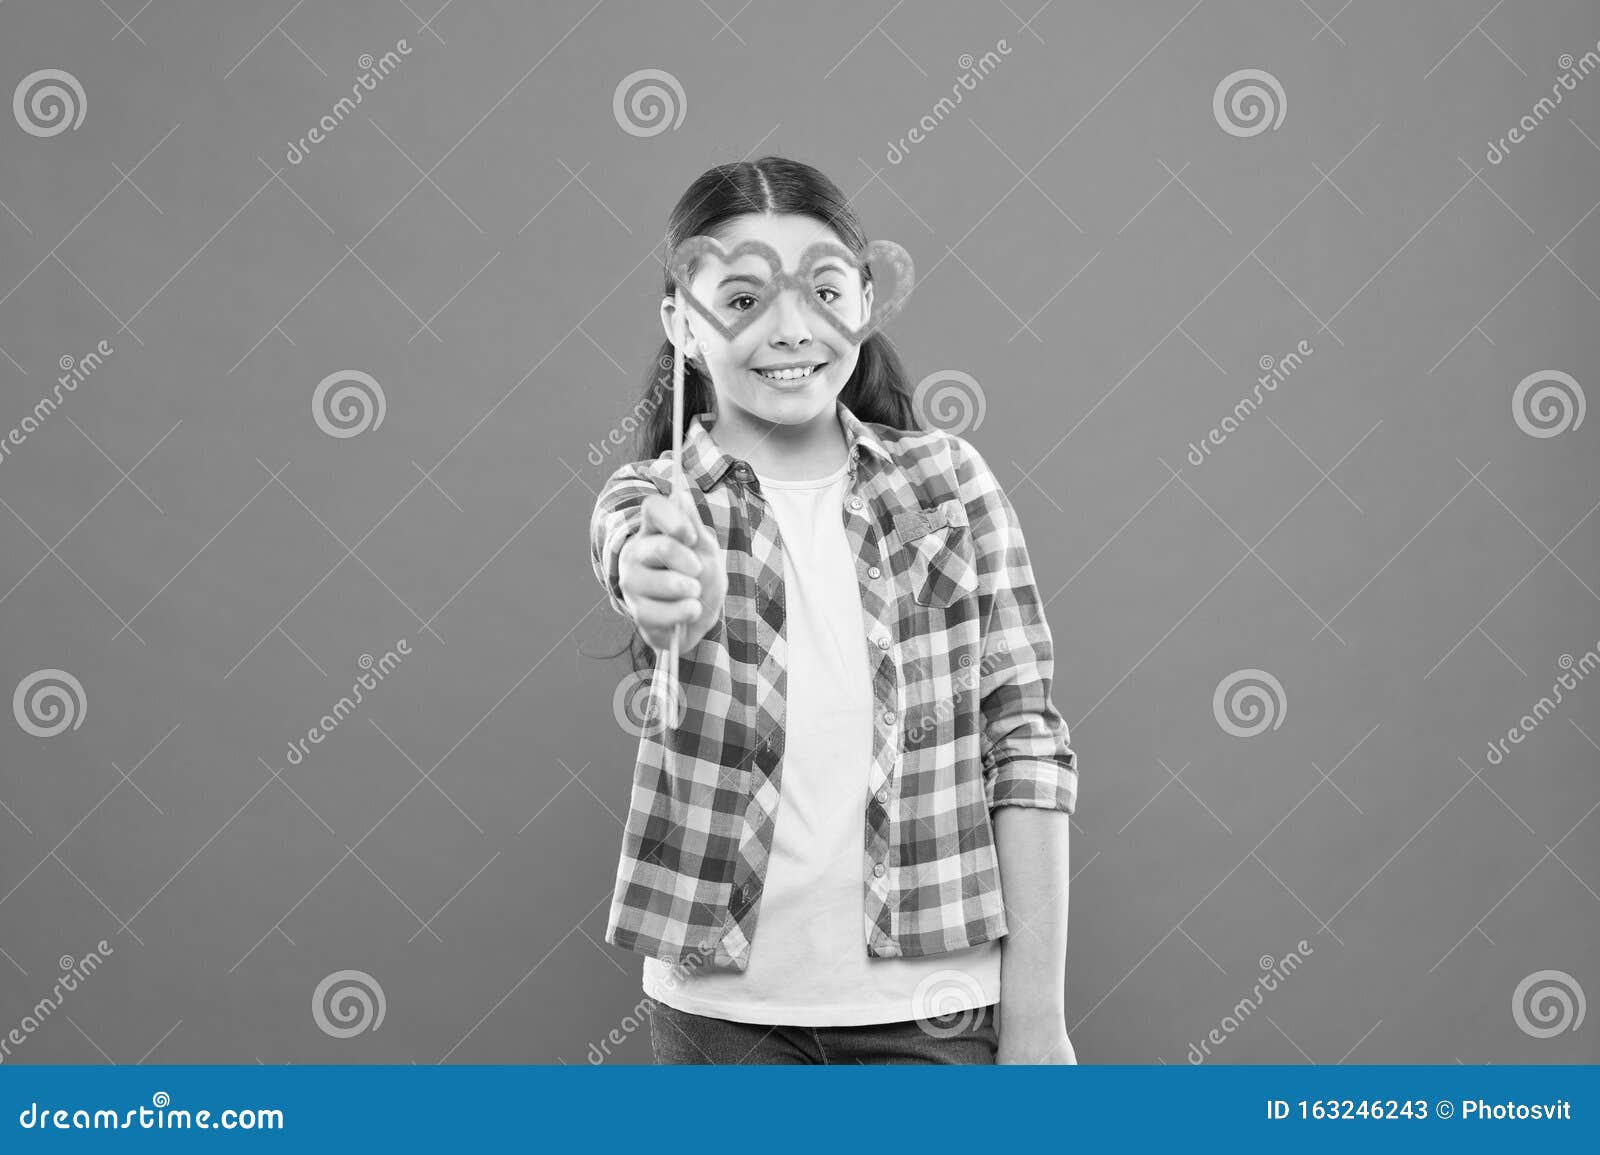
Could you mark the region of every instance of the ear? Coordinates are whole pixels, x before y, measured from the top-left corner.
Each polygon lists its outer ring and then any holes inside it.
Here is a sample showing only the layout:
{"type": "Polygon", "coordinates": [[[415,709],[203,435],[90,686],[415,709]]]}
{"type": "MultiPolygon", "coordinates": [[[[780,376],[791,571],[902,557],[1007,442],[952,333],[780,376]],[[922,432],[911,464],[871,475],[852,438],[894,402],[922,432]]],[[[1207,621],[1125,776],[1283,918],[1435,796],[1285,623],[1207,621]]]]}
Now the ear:
{"type": "Polygon", "coordinates": [[[660,318],[667,341],[677,344],[678,340],[675,303],[673,296],[663,296],[660,307],[660,318]]]}
{"type": "Polygon", "coordinates": [[[863,324],[872,317],[872,307],[874,295],[874,285],[869,281],[863,288],[863,299],[864,310],[863,324]]]}
{"type": "Polygon", "coordinates": [[[691,359],[697,351],[693,330],[689,323],[690,311],[685,307],[681,320],[674,315],[677,313],[673,296],[664,296],[661,303],[660,314],[664,332],[669,342],[681,348],[686,359],[691,359]],[[679,332],[680,327],[688,328],[686,335],[679,332]]]}

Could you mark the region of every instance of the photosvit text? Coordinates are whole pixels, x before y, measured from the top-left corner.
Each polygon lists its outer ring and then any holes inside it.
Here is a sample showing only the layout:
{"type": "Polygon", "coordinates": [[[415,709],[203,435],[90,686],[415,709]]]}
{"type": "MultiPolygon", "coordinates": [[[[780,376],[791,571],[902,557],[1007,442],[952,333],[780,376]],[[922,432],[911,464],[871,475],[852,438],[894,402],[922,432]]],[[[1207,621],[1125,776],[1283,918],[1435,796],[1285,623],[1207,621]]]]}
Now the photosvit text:
{"type": "Polygon", "coordinates": [[[1524,1103],[1511,1101],[1492,1103],[1479,1099],[1450,1100],[1442,1098],[1436,1102],[1419,1099],[1374,1099],[1370,1100],[1330,1099],[1300,1100],[1294,1103],[1279,1099],[1271,1099],[1266,1101],[1266,1117],[1270,1120],[1329,1120],[1364,1119],[1413,1120],[1435,1118],[1443,1120],[1458,1117],[1464,1120],[1500,1120],[1521,1119],[1572,1120],[1570,1100],[1561,1099],[1548,1103],[1524,1103]]]}

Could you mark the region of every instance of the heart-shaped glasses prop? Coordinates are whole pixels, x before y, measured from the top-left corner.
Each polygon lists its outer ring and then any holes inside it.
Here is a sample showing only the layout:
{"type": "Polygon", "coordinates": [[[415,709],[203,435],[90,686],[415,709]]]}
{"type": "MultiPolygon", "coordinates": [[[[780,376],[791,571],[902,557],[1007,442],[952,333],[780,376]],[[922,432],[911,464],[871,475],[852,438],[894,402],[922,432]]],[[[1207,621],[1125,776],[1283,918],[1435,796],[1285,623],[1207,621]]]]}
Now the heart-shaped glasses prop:
{"type": "MultiPolygon", "coordinates": [[[[730,251],[713,237],[697,235],[679,244],[669,267],[676,284],[674,318],[680,333],[674,342],[671,498],[699,524],[683,466],[683,350],[688,340],[685,307],[686,302],[726,340],[732,341],[770,308],[783,290],[796,289],[805,303],[851,343],[859,345],[903,308],[914,284],[914,265],[908,252],[894,241],[871,241],[860,258],[838,242],[819,241],[804,249],[795,273],[783,271],[781,255],[771,246],[756,240],[740,241],[730,251]],[[876,299],[871,314],[863,326],[853,327],[814,299],[811,271],[826,258],[833,258],[861,273],[876,259],[885,263],[892,274],[888,293],[876,299]],[[757,255],[767,266],[770,276],[751,294],[759,303],[738,315],[732,325],[727,324],[690,292],[691,270],[708,254],[727,267],[747,254],[757,255]]],[[[674,728],[684,700],[678,678],[681,643],[686,627],[681,623],[674,627],[668,649],[665,674],[658,663],[651,691],[664,732],[674,728]]],[[[663,734],[663,756],[670,759],[670,742],[663,734]]]]}
{"type": "Polygon", "coordinates": [[[914,266],[909,253],[894,241],[879,240],[871,242],[859,258],[839,242],[821,240],[804,249],[795,272],[785,272],[781,256],[772,246],[757,240],[740,241],[730,251],[712,236],[693,236],[678,245],[669,267],[680,296],[727,341],[732,341],[770,308],[782,291],[793,288],[810,307],[851,343],[858,345],[889,321],[904,305],[914,286],[914,266]],[[814,298],[813,268],[830,258],[863,274],[871,263],[879,262],[891,272],[888,292],[875,299],[871,315],[861,327],[854,327],[814,298]],[[690,291],[691,270],[709,255],[726,267],[752,253],[767,265],[768,275],[762,285],[749,291],[758,301],[728,324],[690,291]]]}

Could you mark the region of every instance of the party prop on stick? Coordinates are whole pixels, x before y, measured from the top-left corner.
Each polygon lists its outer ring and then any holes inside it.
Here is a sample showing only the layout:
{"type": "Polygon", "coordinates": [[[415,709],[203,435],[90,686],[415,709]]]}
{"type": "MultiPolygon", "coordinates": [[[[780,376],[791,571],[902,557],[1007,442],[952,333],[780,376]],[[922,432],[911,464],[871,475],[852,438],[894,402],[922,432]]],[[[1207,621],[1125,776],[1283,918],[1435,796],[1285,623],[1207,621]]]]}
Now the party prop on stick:
{"type": "Polygon", "coordinates": [[[894,241],[878,240],[869,243],[859,258],[841,243],[824,240],[813,243],[803,251],[796,272],[784,272],[780,254],[771,246],[757,240],[744,240],[729,250],[713,237],[699,235],[684,240],[675,251],[670,269],[678,287],[678,296],[686,300],[724,339],[730,341],[762,315],[785,289],[796,288],[804,301],[852,344],[858,345],[901,310],[914,287],[914,265],[908,252],[894,241]],[[820,308],[811,291],[811,271],[826,258],[834,258],[862,273],[870,262],[880,259],[892,273],[888,292],[875,300],[870,318],[859,329],[850,326],[832,310],[820,308]],[[688,289],[693,265],[709,253],[726,266],[751,252],[767,265],[770,275],[756,295],[759,303],[737,315],[731,326],[726,324],[688,289]]]}
{"type": "MultiPolygon", "coordinates": [[[[914,287],[914,266],[909,253],[894,241],[871,241],[859,257],[841,243],[821,240],[804,249],[795,272],[785,272],[778,250],[758,240],[745,240],[728,249],[712,236],[697,235],[684,240],[676,249],[669,269],[675,281],[674,316],[680,333],[673,343],[671,502],[690,513],[698,530],[699,520],[690,497],[683,464],[684,346],[688,340],[686,302],[727,341],[732,341],[766,311],[783,291],[794,288],[809,307],[853,345],[859,345],[901,310],[914,287]],[[759,303],[739,314],[731,325],[726,324],[690,292],[693,265],[709,254],[726,267],[750,252],[761,258],[769,270],[769,277],[754,295],[759,303]],[[876,299],[870,317],[857,329],[831,310],[819,306],[811,286],[812,269],[829,257],[864,274],[869,263],[879,259],[891,272],[888,291],[876,299]]],[[[674,625],[668,649],[666,673],[658,663],[652,690],[660,708],[663,734],[675,726],[682,693],[679,677],[680,648],[687,626],[682,622],[674,625]]],[[[664,750],[671,746],[663,736],[664,750]]]]}

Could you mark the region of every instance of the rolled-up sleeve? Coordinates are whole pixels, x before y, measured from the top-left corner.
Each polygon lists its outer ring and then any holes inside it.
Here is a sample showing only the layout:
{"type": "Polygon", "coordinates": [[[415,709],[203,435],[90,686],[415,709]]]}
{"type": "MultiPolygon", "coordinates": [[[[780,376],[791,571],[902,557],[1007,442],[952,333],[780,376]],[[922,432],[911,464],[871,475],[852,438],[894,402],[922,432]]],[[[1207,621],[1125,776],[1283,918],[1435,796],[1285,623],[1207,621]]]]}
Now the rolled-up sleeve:
{"type": "Polygon", "coordinates": [[[591,515],[590,530],[591,563],[596,577],[600,582],[613,609],[625,617],[632,617],[621,598],[619,564],[620,552],[628,539],[640,526],[644,498],[661,492],[655,482],[635,464],[627,464],[614,472],[600,491],[591,515]]]}
{"type": "Polygon", "coordinates": [[[1013,804],[1075,813],[1078,784],[1078,760],[1069,743],[1068,727],[1052,702],[1053,645],[1020,523],[1011,503],[978,450],[956,436],[957,470],[971,531],[979,577],[979,613],[983,623],[979,685],[986,801],[990,809],[1013,804]]]}

